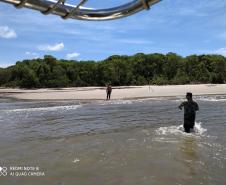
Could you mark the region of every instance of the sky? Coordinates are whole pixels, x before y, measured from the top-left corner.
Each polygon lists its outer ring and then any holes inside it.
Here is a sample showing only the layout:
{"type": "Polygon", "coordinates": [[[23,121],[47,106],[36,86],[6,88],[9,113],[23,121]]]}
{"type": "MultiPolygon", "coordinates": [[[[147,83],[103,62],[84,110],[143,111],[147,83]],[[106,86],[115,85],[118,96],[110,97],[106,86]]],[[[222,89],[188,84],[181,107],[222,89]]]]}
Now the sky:
{"type": "MultiPolygon", "coordinates": [[[[164,53],[173,52],[185,57],[194,54],[220,54],[226,56],[226,0],[163,0],[155,5],[148,11],[143,11],[125,18],[115,20],[98,22],[69,19],[65,20],[57,16],[51,15],[46,16],[37,11],[31,10],[25,8],[17,9],[12,5],[0,2],[0,67],[6,67],[14,64],[18,61],[26,59],[41,58],[45,55],[51,55],[59,59],[78,60],[91,60],[100,61],[112,55],[133,55],[141,52],[146,54],[153,53],[164,53]]],[[[106,8],[129,2],[129,0],[91,0],[84,6],[95,8],[106,8]]],[[[66,3],[75,4],[79,2],[78,0],[67,0],[66,3]]]]}

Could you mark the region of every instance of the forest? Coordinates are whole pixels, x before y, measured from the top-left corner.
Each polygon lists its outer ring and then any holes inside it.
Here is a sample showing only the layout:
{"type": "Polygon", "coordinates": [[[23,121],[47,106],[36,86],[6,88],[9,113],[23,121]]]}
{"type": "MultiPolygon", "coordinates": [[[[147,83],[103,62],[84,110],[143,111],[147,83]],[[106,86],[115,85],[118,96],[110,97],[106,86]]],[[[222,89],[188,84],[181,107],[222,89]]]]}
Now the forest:
{"type": "Polygon", "coordinates": [[[220,84],[226,82],[226,58],[220,55],[192,55],[185,57],[180,56],[174,53],[162,54],[157,53],[149,54],[138,53],[132,56],[118,55],[113,55],[102,61],[81,61],[57,59],[50,55],[47,55],[42,58],[19,61],[14,65],[6,68],[0,68],[0,87],[40,88],[72,87],[85,86],[104,86],[109,83],[115,86],[144,85],[160,85],[183,84],[192,84],[209,83],[220,84]]]}

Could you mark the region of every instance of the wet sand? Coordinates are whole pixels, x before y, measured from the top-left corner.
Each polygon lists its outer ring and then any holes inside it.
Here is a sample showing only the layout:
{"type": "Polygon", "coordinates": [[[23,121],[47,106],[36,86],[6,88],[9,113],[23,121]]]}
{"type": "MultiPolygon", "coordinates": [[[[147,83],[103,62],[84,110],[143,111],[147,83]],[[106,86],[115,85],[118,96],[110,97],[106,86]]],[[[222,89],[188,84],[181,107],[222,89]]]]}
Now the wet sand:
{"type": "MultiPolygon", "coordinates": [[[[178,85],[156,86],[124,86],[114,87],[112,92],[111,99],[117,100],[122,99],[130,99],[147,98],[158,97],[179,96],[183,96],[187,92],[191,92],[195,95],[205,95],[222,94],[226,94],[226,84],[199,84],[197,85],[178,85]]],[[[106,94],[105,87],[76,87],[72,88],[59,88],[37,89],[20,89],[0,88],[0,97],[5,98],[12,98],[28,100],[102,100],[106,99],[106,94]]]]}

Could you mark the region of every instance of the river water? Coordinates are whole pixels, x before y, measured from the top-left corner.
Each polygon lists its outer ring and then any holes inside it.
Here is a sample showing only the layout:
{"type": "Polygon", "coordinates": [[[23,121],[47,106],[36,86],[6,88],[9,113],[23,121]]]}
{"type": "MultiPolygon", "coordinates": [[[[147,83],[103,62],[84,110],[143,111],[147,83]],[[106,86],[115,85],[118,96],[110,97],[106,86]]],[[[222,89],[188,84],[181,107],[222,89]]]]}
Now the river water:
{"type": "Polygon", "coordinates": [[[129,100],[96,101],[83,103],[76,101],[26,101],[7,99],[0,99],[0,184],[7,185],[38,185],[42,184],[55,185],[148,185],[188,185],[192,184],[217,185],[226,185],[226,161],[226,96],[217,95],[213,96],[197,96],[193,98],[199,103],[200,110],[197,114],[195,132],[187,134],[183,132],[183,112],[176,107],[183,101],[183,97],[129,100]],[[32,167],[36,168],[41,174],[31,175],[32,167]],[[25,166],[30,168],[25,172],[25,166]]]}

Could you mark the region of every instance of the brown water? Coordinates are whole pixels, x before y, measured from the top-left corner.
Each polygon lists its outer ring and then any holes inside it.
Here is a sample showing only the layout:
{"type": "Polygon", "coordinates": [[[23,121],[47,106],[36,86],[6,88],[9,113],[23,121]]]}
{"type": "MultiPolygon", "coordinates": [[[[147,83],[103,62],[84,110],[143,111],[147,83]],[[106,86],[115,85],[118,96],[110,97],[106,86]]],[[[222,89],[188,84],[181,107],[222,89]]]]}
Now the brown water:
{"type": "Polygon", "coordinates": [[[182,101],[180,97],[172,99],[158,99],[126,101],[121,100],[108,102],[95,102],[81,105],[77,102],[26,102],[1,99],[0,106],[0,167],[7,167],[7,176],[0,175],[0,183],[6,185],[38,185],[42,184],[67,185],[98,185],[102,184],[107,185],[144,185],[148,184],[163,185],[179,184],[183,185],[194,184],[225,185],[226,181],[224,177],[226,173],[226,123],[225,119],[226,107],[226,98],[222,96],[211,96],[207,97],[195,97],[200,106],[200,111],[197,115],[197,120],[195,132],[191,134],[184,133],[182,127],[183,113],[177,109],[178,104],[182,101]],[[39,167],[39,171],[44,172],[44,176],[10,176],[10,167],[25,167],[39,167]]]}

